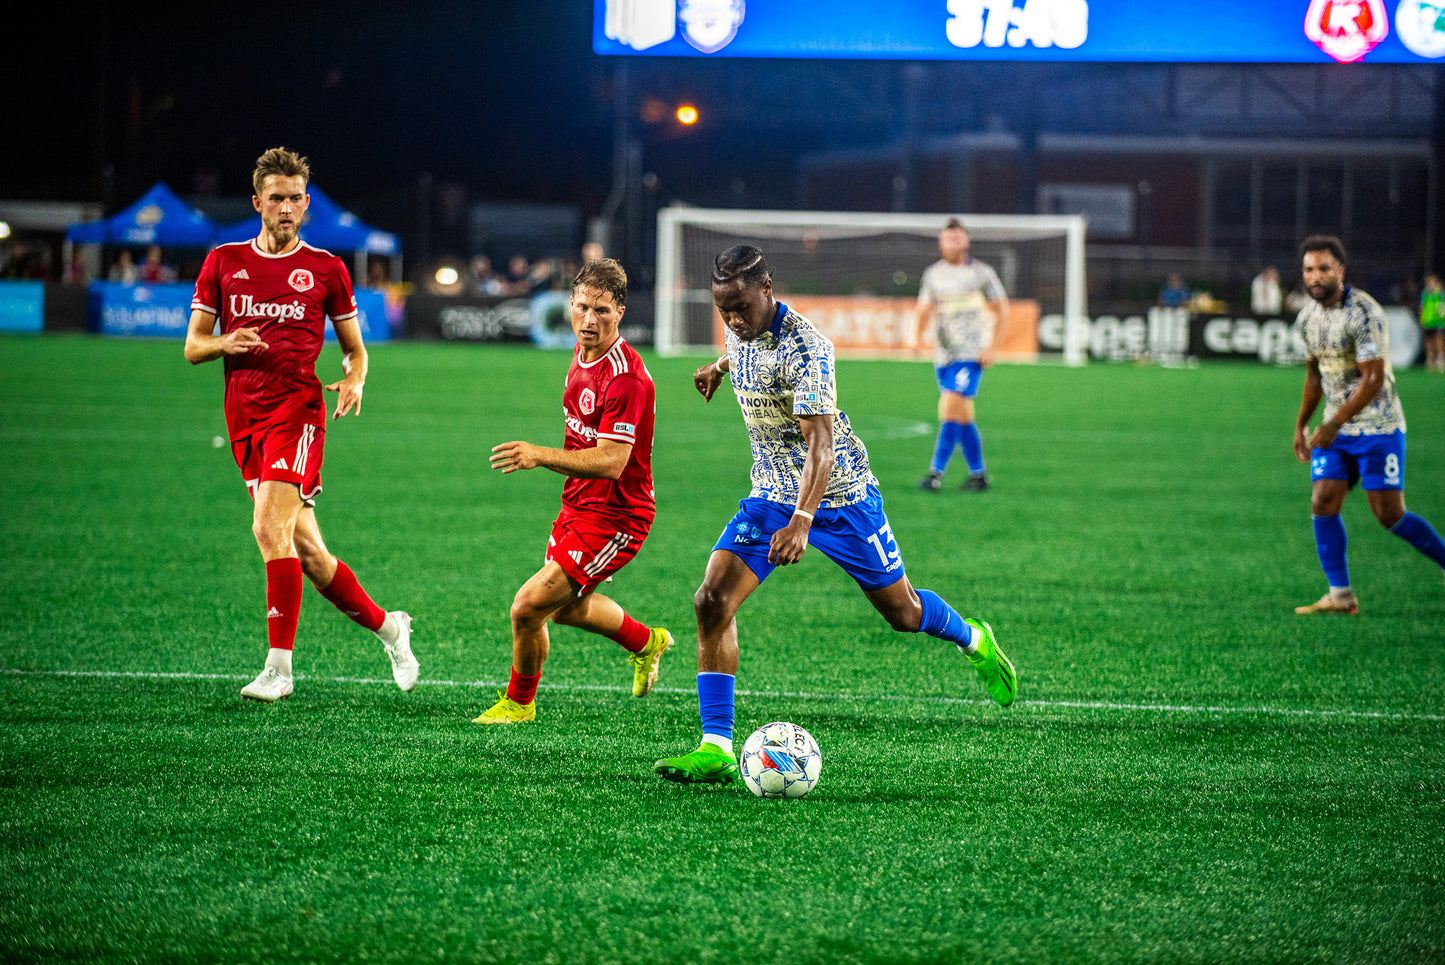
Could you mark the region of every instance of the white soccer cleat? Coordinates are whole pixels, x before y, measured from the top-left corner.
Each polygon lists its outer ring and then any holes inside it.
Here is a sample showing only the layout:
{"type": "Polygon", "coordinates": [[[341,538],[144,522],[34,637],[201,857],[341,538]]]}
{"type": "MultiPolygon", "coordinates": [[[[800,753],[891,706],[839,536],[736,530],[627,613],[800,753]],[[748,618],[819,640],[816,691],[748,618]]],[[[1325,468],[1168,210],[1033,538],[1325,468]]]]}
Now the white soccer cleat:
{"type": "Polygon", "coordinates": [[[254,681],[241,690],[241,697],[244,699],[268,703],[289,698],[293,692],[293,678],[281,673],[273,667],[267,665],[254,681]]]}
{"type": "Polygon", "coordinates": [[[406,692],[413,690],[418,682],[419,664],[410,647],[411,617],[403,611],[393,611],[387,615],[396,619],[399,630],[397,640],[393,643],[383,642],[386,652],[392,663],[393,677],[399,688],[406,692]]]}

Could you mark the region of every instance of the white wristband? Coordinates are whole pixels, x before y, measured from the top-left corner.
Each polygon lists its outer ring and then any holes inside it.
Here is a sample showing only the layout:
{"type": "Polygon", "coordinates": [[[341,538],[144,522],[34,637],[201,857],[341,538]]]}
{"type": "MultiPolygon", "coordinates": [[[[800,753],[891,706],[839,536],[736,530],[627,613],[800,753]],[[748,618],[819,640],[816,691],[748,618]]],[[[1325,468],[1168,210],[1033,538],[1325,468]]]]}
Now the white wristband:
{"type": "Polygon", "coordinates": [[[813,514],[810,513],[799,508],[795,508],[793,514],[795,516],[802,516],[811,522],[814,518],[813,514]]]}

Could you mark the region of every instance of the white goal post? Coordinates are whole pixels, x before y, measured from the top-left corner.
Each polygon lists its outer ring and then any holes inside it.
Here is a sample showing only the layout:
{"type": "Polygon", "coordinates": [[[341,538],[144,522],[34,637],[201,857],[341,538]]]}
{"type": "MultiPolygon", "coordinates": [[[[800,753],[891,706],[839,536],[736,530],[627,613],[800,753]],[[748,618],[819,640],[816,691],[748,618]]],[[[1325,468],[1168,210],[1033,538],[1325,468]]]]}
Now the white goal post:
{"type": "MultiPolygon", "coordinates": [[[[912,331],[919,277],[924,267],[938,259],[937,235],[950,217],[959,217],[969,233],[972,256],[991,265],[1000,275],[1011,301],[1011,318],[1024,318],[1030,325],[1010,326],[1010,342],[1015,330],[1031,328],[1036,359],[1041,341],[1047,342],[1066,364],[1082,365],[1087,357],[1085,250],[1086,219],[1077,215],[995,215],[739,210],[673,206],[658,211],[656,291],[656,349],[665,356],[713,350],[721,343],[721,331],[711,300],[710,280],[714,258],[720,251],[739,243],[757,244],[774,269],[779,299],[795,305],[835,342],[840,355],[884,357],[901,354],[912,331]],[[1039,339],[1042,325],[1050,338],[1039,339]]],[[[1029,351],[1005,352],[1006,356],[1026,357],[1029,351]]]]}

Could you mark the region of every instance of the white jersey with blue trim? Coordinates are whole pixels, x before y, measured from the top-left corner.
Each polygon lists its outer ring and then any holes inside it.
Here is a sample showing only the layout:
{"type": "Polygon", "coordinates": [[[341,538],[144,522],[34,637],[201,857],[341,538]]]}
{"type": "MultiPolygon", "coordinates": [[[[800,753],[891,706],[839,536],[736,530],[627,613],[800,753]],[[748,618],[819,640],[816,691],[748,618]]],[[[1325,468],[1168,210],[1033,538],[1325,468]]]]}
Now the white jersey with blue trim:
{"type": "Polygon", "coordinates": [[[956,361],[977,361],[985,350],[992,345],[997,320],[988,309],[989,303],[1004,299],[1006,294],[1000,278],[991,266],[971,258],[957,265],[942,259],[928,266],[922,274],[917,304],[921,308],[932,304],[936,308],[932,320],[936,336],[935,365],[941,367],[956,361]]]}
{"type": "Polygon", "coordinates": [[[798,417],[832,414],[835,461],[820,508],[837,508],[865,500],[869,485],[878,485],[869,468],[867,450],[853,432],[846,414],[837,408],[833,344],[806,319],[780,302],[772,326],[753,341],[740,340],[729,328],[724,330],[731,380],[748,431],[753,458],[751,496],[788,504],[797,504],[807,448],[798,417]]]}
{"type": "Polygon", "coordinates": [[[1346,285],[1339,305],[1331,308],[1312,302],[1300,311],[1297,324],[1309,357],[1316,360],[1320,372],[1325,404],[1324,420],[1328,421],[1356,389],[1362,378],[1358,362],[1381,359],[1384,369],[1384,381],[1374,398],[1339,430],[1339,434],[1348,436],[1385,434],[1405,431],[1405,419],[1398,395],[1388,349],[1388,325],[1380,305],[1369,294],[1346,285]]]}

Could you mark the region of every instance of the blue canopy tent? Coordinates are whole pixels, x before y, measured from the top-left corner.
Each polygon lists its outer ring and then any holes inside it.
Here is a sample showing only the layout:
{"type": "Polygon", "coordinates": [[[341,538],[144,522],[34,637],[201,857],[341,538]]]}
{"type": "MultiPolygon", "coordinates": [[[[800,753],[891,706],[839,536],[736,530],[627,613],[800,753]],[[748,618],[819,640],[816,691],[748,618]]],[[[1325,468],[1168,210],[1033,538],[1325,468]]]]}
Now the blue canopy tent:
{"type": "Polygon", "coordinates": [[[107,219],[71,225],[67,228],[66,237],[71,243],[119,245],[143,245],[158,244],[163,246],[209,248],[214,240],[215,224],[202,213],[186,205],[163,183],[157,183],[133,205],[107,219]]]}
{"type": "MultiPolygon", "coordinates": [[[[365,257],[368,253],[394,257],[394,275],[400,276],[400,245],[396,235],[375,229],[362,222],[357,216],[343,208],[314,185],[307,185],[310,202],[305,221],[300,230],[300,235],[309,245],[335,252],[353,251],[356,256],[352,277],[365,284],[365,257]]],[[[247,240],[258,236],[262,227],[258,216],[216,229],[214,239],[217,244],[247,240]]]]}

